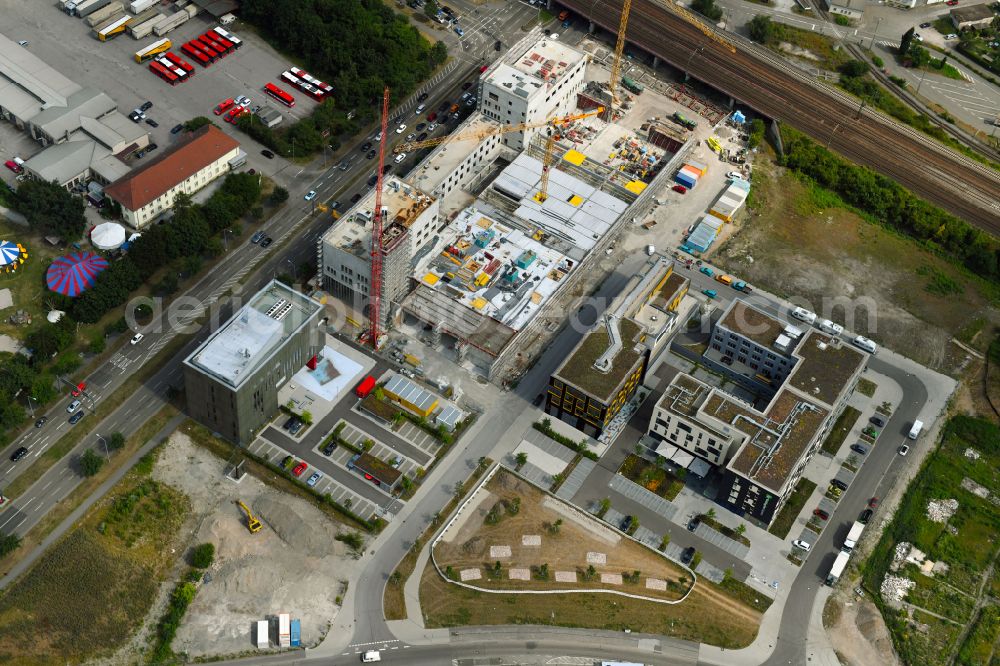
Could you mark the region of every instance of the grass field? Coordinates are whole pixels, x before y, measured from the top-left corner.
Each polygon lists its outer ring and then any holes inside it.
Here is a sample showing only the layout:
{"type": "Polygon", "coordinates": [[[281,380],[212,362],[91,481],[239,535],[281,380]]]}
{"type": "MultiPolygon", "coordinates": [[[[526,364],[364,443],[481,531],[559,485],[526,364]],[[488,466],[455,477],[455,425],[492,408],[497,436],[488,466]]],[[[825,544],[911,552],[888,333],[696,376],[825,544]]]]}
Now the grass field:
{"type": "Polygon", "coordinates": [[[31,327],[16,326],[9,323],[8,316],[18,309],[28,310],[33,319],[33,324],[45,321],[46,310],[45,297],[48,291],[45,285],[45,273],[52,259],[60,254],[57,248],[50,245],[26,228],[11,223],[0,216],[0,240],[19,242],[28,249],[28,258],[18,271],[11,273],[0,273],[0,289],[10,288],[14,303],[11,309],[3,312],[3,316],[0,320],[0,334],[7,334],[19,340],[31,327]]]}
{"type": "Polygon", "coordinates": [[[67,537],[54,546],[24,577],[16,582],[0,600],[0,659],[5,665],[82,663],[85,659],[110,654],[138,628],[152,604],[160,582],[175,560],[180,544],[176,542],[177,531],[189,509],[187,498],[172,488],[148,478],[151,465],[140,465],[138,470],[128,474],[67,537]]]}
{"type": "MultiPolygon", "coordinates": [[[[829,318],[879,342],[888,341],[895,350],[940,371],[957,372],[964,364],[967,353],[949,342],[971,322],[982,317],[990,325],[1000,323],[1000,285],[992,284],[929,251],[912,240],[866,219],[849,209],[832,193],[800,180],[764,157],[755,166],[755,214],[728,240],[713,252],[712,260],[729,272],[782,296],[804,298],[819,316],[829,318]],[[942,279],[959,287],[948,294],[938,293],[942,279]]],[[[982,351],[990,340],[981,334],[970,345],[982,351]]]]}
{"type": "MultiPolygon", "coordinates": [[[[966,416],[955,416],[947,423],[940,447],[930,454],[919,474],[910,485],[892,521],[864,567],[864,585],[870,591],[876,591],[890,566],[895,545],[907,541],[926,553],[930,560],[948,564],[948,573],[927,577],[917,572],[911,564],[900,570],[917,584],[905,600],[920,609],[943,616],[952,622],[936,620],[926,613],[914,616],[914,621],[927,626],[917,627],[900,612],[880,604],[899,654],[908,663],[930,666],[948,663],[957,651],[962,627],[974,621],[973,610],[981,589],[990,594],[992,584],[984,578],[1000,552],[996,537],[996,527],[1000,522],[1000,507],[962,487],[963,480],[972,480],[995,495],[1000,491],[1000,428],[986,421],[966,416]],[[932,522],[925,513],[928,501],[953,498],[960,504],[958,510],[947,523],[932,522]]],[[[978,653],[982,647],[967,642],[966,653],[978,653]]],[[[983,636],[987,628],[969,635],[983,636]]]]}
{"type": "MultiPolygon", "coordinates": [[[[760,611],[766,609],[769,599],[735,580],[731,590],[699,579],[689,597],[679,604],[671,605],[607,594],[505,595],[466,589],[445,580],[430,561],[421,574],[420,603],[427,627],[487,624],[537,624],[651,632],[733,648],[748,645],[755,636],[760,619],[760,611]]],[[[552,571],[582,569],[576,560],[586,549],[607,554],[606,572],[640,569],[643,576],[662,570],[662,578],[675,581],[684,571],[652,551],[640,561],[638,552],[618,551],[624,539],[616,545],[606,540],[615,535],[612,530],[589,536],[590,530],[561,511],[557,513],[548,502],[538,508],[551,510],[551,516],[534,509],[531,500],[545,495],[522,481],[514,482],[498,480],[497,494],[465,510],[469,513],[461,530],[437,546],[439,567],[451,561],[454,573],[467,565],[485,565],[480,549],[487,545],[510,544],[515,558],[525,557],[520,541],[521,533],[541,534],[543,543],[552,542],[543,556],[552,571]],[[523,498],[517,512],[490,526],[483,521],[501,497],[509,502],[516,497],[523,498]],[[566,518],[555,534],[546,528],[556,515],[566,518]],[[656,570],[652,556],[662,562],[656,570]]],[[[539,580],[537,566],[531,580],[520,582],[537,590],[562,585],[549,580],[539,580]]],[[[491,588],[507,584],[502,580],[492,580],[488,572],[476,583],[491,588]]],[[[626,584],[617,587],[629,592],[644,591],[640,585],[626,584]]],[[[511,559],[502,562],[503,579],[509,570],[511,559]]],[[[577,588],[585,584],[579,575],[577,588]]]]}

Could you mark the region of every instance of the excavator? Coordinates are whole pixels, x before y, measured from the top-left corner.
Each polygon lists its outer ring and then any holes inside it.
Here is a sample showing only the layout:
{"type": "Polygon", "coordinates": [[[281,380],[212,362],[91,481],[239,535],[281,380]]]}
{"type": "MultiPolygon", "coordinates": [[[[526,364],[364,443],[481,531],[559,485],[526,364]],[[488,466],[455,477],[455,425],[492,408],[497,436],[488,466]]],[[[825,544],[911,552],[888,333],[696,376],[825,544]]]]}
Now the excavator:
{"type": "Polygon", "coordinates": [[[234,500],[247,516],[247,526],[251,534],[259,532],[262,528],[262,522],[256,517],[255,517],[247,505],[240,500],[234,500]]]}

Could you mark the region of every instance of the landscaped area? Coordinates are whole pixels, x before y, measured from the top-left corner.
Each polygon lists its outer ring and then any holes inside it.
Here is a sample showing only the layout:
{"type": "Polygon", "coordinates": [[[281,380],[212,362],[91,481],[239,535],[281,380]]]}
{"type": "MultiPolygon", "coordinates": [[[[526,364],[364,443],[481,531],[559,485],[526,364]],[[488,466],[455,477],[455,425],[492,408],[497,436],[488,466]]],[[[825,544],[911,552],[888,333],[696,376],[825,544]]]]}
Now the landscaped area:
{"type": "Polygon", "coordinates": [[[1000,635],[1000,627],[994,615],[982,613],[995,606],[991,581],[986,579],[995,566],[1000,547],[996,539],[996,527],[1000,522],[1000,507],[989,500],[1000,492],[1000,429],[988,421],[957,415],[947,423],[940,447],[930,455],[918,477],[911,483],[895,516],[866,565],[864,575],[865,586],[876,597],[891,632],[896,649],[907,663],[927,665],[946,664],[960,651],[965,657],[958,664],[984,664],[972,655],[990,654],[1000,635]],[[976,624],[962,646],[957,644],[966,626],[976,624]]]}
{"type": "Polygon", "coordinates": [[[797,517],[816,488],[816,484],[803,476],[798,482],[792,493],[769,528],[769,532],[783,539],[787,536],[797,517]]]}
{"type": "Polygon", "coordinates": [[[743,595],[698,579],[688,597],[676,605],[640,600],[612,594],[498,595],[460,586],[458,582],[490,590],[530,590],[577,589],[612,590],[664,600],[679,600],[691,585],[692,576],[687,570],[584,513],[547,494],[509,471],[500,469],[471,500],[458,519],[433,548],[438,569],[430,561],[421,578],[420,601],[427,627],[473,624],[547,624],[649,632],[704,641],[733,648],[748,644],[756,633],[761,614],[742,600],[743,595]]]}
{"type": "Polygon", "coordinates": [[[661,467],[634,454],[629,454],[617,472],[648,490],[668,500],[673,500],[684,487],[684,481],[661,467]]]}

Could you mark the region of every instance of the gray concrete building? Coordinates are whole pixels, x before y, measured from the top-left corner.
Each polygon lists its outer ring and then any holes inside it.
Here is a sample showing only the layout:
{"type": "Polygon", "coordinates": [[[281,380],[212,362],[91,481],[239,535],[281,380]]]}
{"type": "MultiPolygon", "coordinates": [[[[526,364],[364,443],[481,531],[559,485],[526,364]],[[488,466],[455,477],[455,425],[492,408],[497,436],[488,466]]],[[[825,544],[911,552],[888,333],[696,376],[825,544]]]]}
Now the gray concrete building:
{"type": "Polygon", "coordinates": [[[191,416],[226,439],[246,445],[279,412],[278,391],[301,367],[307,365],[323,347],[323,335],[318,326],[321,304],[277,281],[272,281],[255,295],[228,321],[204,341],[184,362],[185,387],[188,411],[191,416]]]}

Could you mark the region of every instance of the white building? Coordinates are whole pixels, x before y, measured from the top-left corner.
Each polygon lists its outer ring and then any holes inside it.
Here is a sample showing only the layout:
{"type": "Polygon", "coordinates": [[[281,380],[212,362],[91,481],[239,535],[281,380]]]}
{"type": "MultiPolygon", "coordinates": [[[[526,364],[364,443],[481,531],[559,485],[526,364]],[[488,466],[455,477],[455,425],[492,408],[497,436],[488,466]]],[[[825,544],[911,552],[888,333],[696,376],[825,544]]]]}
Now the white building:
{"type": "MultiPolygon", "coordinates": [[[[524,47],[523,42],[510,51],[502,60],[492,66],[481,79],[479,87],[479,110],[486,117],[508,125],[514,124],[542,122],[550,118],[570,114],[577,106],[577,95],[586,85],[585,73],[590,56],[559,41],[545,37],[524,47]]],[[[503,144],[521,151],[537,130],[527,130],[520,132],[509,132],[503,136],[503,144]]]]}
{"type": "Polygon", "coordinates": [[[133,228],[139,229],[148,225],[161,215],[172,208],[177,195],[181,193],[192,194],[231,171],[230,161],[235,164],[238,157],[245,157],[237,141],[224,133],[213,125],[208,125],[184,137],[174,146],[153,158],[127,176],[116,181],[105,188],[105,195],[121,205],[123,218],[133,228]]]}

